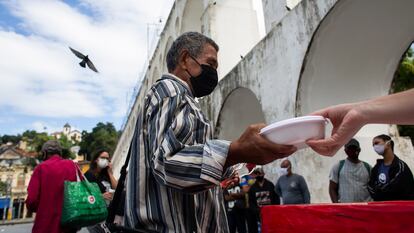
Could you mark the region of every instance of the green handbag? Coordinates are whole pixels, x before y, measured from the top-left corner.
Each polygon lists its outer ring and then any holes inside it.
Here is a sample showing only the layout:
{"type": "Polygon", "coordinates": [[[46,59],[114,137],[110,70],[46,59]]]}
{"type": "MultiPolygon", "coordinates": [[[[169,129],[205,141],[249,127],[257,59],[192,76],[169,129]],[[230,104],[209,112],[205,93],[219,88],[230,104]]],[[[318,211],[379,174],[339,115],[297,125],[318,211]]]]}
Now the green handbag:
{"type": "Polygon", "coordinates": [[[77,166],[77,181],[73,182],[69,181],[64,181],[64,196],[62,213],[61,220],[61,225],[81,228],[81,227],[94,225],[103,221],[107,218],[108,213],[106,205],[98,185],[95,183],[88,182],[77,166]],[[78,173],[82,176],[83,180],[80,180],[78,173]]]}

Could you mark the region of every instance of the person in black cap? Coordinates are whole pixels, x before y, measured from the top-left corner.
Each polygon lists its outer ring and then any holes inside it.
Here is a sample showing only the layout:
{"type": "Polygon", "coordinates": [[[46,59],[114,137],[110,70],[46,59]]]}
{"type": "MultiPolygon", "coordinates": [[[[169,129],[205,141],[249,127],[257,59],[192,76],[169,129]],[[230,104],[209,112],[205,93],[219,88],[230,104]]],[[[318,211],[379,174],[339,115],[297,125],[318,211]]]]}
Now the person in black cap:
{"type": "Polygon", "coordinates": [[[359,142],[355,139],[352,139],[345,145],[344,150],[347,155],[347,159],[339,161],[331,170],[329,178],[330,179],[329,188],[329,193],[333,203],[366,202],[372,200],[367,187],[370,178],[371,166],[367,163],[358,159],[358,157],[361,150],[359,142]]]}

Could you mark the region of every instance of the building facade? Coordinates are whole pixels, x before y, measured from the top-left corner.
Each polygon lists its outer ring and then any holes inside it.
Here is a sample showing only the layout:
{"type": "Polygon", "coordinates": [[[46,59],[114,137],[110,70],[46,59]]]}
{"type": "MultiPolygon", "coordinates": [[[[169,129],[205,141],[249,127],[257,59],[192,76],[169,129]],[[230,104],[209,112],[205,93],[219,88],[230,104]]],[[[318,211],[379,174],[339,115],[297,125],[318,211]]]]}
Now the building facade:
{"type": "Polygon", "coordinates": [[[38,163],[37,159],[33,158],[34,154],[27,153],[15,146],[11,145],[3,145],[0,150],[0,181],[1,185],[0,194],[0,219],[4,220],[28,218],[32,216],[31,213],[28,213],[24,203],[27,196],[27,188],[34,168],[38,163]]]}
{"type": "Polygon", "coordinates": [[[82,135],[80,131],[75,129],[76,130],[72,130],[72,128],[67,122],[64,126],[62,131],[60,132],[55,132],[50,135],[53,136],[57,139],[60,139],[62,136],[63,135],[67,137],[72,143],[81,142],[82,138],[82,135]]]}

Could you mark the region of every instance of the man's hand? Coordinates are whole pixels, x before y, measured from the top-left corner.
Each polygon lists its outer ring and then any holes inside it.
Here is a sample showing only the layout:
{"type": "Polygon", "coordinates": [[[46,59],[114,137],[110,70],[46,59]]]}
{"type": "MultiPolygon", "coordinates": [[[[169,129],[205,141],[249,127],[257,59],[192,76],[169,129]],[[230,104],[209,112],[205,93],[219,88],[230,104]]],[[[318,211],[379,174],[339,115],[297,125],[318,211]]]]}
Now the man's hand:
{"type": "Polygon", "coordinates": [[[266,125],[264,124],[256,124],[248,127],[238,140],[231,142],[226,163],[226,167],[234,165],[234,164],[246,162],[247,163],[252,163],[260,165],[266,164],[278,159],[286,157],[290,155],[296,151],[296,148],[293,146],[276,144],[271,142],[259,134],[260,130],[266,125]]]}

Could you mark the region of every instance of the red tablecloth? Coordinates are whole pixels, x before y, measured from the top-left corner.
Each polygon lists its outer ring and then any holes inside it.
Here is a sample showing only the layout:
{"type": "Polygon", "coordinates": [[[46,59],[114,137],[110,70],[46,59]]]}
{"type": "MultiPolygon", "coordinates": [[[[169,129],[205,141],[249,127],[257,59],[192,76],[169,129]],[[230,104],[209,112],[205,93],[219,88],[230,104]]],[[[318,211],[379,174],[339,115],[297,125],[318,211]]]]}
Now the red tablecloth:
{"type": "Polygon", "coordinates": [[[329,233],[350,232],[355,233],[359,232],[370,233],[402,233],[409,232],[414,233],[414,201],[407,201],[403,202],[381,202],[346,204],[323,204],[301,205],[271,206],[266,206],[261,209],[262,219],[262,233],[329,233]]]}

